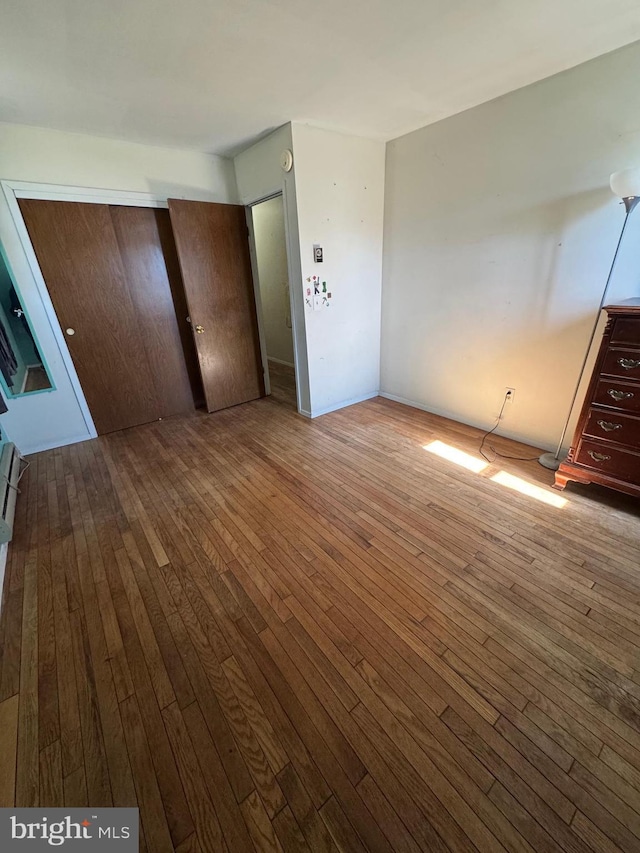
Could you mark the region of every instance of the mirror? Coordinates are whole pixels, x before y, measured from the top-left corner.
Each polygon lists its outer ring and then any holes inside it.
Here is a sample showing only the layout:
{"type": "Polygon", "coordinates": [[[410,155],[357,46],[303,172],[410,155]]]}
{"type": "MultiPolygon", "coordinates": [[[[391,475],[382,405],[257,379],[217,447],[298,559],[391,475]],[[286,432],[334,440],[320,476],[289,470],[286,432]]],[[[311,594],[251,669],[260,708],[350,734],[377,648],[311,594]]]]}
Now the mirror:
{"type": "Polygon", "coordinates": [[[0,384],[9,398],[52,389],[53,387],[34,335],[27,315],[22,305],[3,251],[0,246],[0,384]]]}

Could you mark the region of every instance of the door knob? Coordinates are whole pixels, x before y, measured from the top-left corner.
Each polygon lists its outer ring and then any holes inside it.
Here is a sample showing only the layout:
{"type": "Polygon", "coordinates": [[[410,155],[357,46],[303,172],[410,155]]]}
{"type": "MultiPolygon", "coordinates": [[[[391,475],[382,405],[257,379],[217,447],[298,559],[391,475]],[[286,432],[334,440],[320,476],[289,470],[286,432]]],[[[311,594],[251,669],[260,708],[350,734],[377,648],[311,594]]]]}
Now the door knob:
{"type": "Polygon", "coordinates": [[[204,332],[205,331],[203,326],[201,325],[196,325],[195,330],[197,334],[203,334],[204,332]]]}
{"type": "Polygon", "coordinates": [[[72,328],[67,328],[66,330],[66,334],[70,336],[72,336],[75,334],[75,330],[72,328]]]}

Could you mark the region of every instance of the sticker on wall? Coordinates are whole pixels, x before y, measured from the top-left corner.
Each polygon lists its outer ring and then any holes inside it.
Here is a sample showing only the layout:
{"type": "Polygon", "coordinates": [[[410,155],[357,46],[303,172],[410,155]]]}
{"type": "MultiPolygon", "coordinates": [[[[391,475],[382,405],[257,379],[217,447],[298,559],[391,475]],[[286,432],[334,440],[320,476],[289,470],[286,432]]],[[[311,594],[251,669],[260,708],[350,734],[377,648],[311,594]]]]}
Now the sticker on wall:
{"type": "Polygon", "coordinates": [[[315,311],[330,307],[331,304],[332,294],[328,289],[326,281],[321,281],[318,276],[307,277],[304,289],[305,293],[305,306],[315,311]]]}

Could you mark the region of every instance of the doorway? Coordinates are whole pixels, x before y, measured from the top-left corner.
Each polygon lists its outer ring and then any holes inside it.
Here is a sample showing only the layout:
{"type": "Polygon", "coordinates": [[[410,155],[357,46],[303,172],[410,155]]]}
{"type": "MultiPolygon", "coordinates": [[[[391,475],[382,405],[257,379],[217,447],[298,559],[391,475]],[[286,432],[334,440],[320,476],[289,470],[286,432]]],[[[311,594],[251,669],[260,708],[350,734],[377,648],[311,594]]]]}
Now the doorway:
{"type": "Polygon", "coordinates": [[[266,358],[265,370],[268,374],[272,397],[285,406],[297,408],[295,361],[291,300],[287,258],[284,205],[282,193],[251,206],[258,289],[258,309],[261,315],[261,329],[266,358]]]}

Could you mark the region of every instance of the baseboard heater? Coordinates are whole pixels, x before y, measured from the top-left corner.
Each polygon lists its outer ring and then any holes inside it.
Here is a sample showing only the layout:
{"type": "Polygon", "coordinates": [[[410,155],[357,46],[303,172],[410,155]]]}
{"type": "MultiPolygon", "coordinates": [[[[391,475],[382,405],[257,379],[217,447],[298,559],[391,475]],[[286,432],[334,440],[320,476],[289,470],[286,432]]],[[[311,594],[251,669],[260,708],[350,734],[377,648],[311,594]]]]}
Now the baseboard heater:
{"type": "Polygon", "coordinates": [[[18,483],[20,475],[21,457],[19,452],[13,443],[9,442],[3,446],[0,458],[0,544],[9,543],[12,538],[16,501],[18,493],[18,483]]]}

